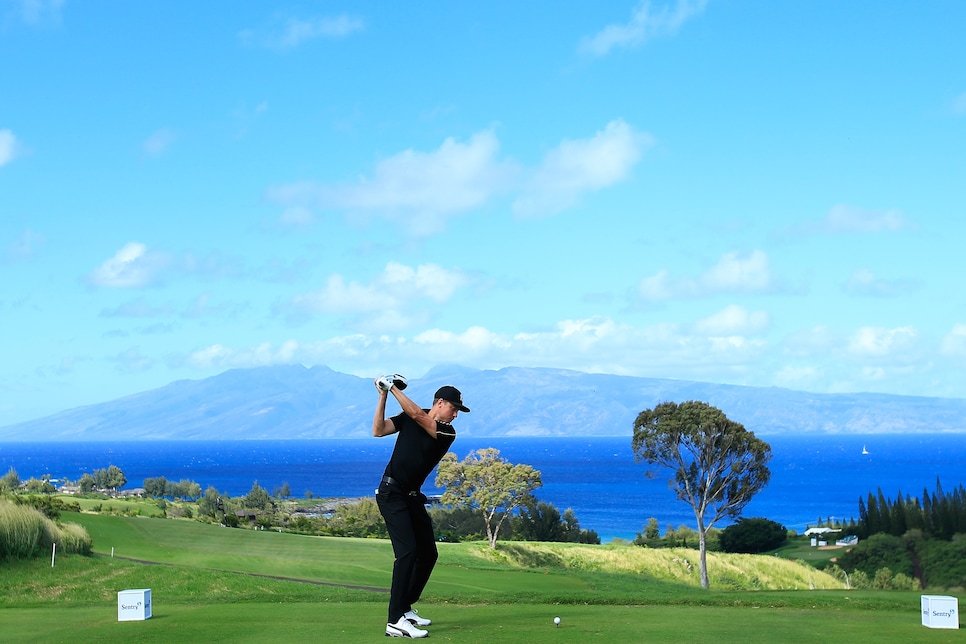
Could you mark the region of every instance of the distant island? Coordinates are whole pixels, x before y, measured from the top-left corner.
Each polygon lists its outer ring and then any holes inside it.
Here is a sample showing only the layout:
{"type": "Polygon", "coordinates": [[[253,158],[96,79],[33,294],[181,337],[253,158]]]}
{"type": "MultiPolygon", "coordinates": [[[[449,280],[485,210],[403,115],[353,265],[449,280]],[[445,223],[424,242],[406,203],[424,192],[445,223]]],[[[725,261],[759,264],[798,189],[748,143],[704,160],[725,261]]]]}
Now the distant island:
{"type": "MultiPolygon", "coordinates": [[[[966,432],[966,399],[934,398],[862,393],[846,394],[818,394],[771,387],[767,388],[589,373],[561,369],[509,367],[497,370],[482,370],[450,365],[436,367],[420,379],[410,379],[409,395],[427,407],[434,391],[444,383],[459,386],[472,413],[460,415],[456,425],[462,437],[536,436],[630,436],[637,413],[664,401],[702,400],[721,409],[729,417],[759,435],[825,433],[869,434],[966,432]]],[[[371,379],[340,373],[323,366],[290,365],[229,370],[207,379],[177,381],[157,389],[0,428],[0,441],[75,441],[365,438],[369,436],[375,395],[371,379]]],[[[397,410],[390,401],[390,414],[397,410]]]]}

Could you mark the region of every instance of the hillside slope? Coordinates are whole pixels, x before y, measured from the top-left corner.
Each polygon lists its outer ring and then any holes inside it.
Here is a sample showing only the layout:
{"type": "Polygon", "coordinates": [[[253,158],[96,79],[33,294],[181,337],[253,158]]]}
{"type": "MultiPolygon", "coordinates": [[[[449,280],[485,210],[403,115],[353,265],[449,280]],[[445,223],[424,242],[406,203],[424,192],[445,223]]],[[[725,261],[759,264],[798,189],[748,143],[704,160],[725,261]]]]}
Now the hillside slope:
{"type": "MultiPolygon", "coordinates": [[[[581,436],[630,435],[636,414],[663,401],[702,400],[722,409],[728,416],[758,434],[827,432],[831,433],[966,432],[966,400],[867,394],[817,394],[777,388],[762,388],[600,374],[555,369],[510,367],[498,370],[480,370],[444,365],[411,382],[407,394],[426,407],[436,389],[445,383],[459,386],[472,413],[461,415],[456,424],[462,436],[581,436]]],[[[299,439],[368,437],[376,395],[371,380],[333,371],[323,366],[308,368],[296,365],[231,370],[207,379],[178,381],[163,387],[108,402],[72,409],[44,418],[0,428],[0,441],[203,439],[299,439]]],[[[389,414],[397,413],[398,405],[390,401],[389,414]]]]}

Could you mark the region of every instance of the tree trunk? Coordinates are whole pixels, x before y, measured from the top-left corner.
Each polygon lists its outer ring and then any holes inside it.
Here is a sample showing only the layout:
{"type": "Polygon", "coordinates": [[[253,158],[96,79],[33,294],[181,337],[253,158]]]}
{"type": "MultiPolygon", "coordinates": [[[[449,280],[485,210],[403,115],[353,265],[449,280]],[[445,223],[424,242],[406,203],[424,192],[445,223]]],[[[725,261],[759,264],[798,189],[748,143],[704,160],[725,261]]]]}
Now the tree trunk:
{"type": "Polygon", "coordinates": [[[492,525],[492,521],[494,513],[485,509],[481,509],[485,520],[485,524],[488,541],[491,548],[495,549],[495,545],[496,543],[498,530],[495,530],[492,525]]]}
{"type": "Polygon", "coordinates": [[[700,579],[702,588],[709,589],[709,581],[707,568],[706,545],[706,529],[703,520],[699,517],[698,522],[699,543],[700,579]]]}

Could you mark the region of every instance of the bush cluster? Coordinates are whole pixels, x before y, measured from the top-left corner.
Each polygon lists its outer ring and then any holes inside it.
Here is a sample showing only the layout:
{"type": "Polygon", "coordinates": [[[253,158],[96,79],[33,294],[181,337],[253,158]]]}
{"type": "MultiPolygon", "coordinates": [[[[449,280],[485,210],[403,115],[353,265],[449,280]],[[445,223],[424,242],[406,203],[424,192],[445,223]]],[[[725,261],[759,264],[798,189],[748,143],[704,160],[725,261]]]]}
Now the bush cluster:
{"type": "Polygon", "coordinates": [[[743,518],[733,524],[723,529],[718,537],[723,552],[753,554],[758,554],[777,549],[787,541],[788,535],[787,529],[779,523],[765,518],[743,518]]]}
{"type": "Polygon", "coordinates": [[[32,506],[14,503],[0,498],[0,560],[27,559],[43,555],[51,549],[54,543],[62,552],[88,555],[92,554],[92,541],[85,529],[77,524],[67,524],[59,525],[32,506]]]}

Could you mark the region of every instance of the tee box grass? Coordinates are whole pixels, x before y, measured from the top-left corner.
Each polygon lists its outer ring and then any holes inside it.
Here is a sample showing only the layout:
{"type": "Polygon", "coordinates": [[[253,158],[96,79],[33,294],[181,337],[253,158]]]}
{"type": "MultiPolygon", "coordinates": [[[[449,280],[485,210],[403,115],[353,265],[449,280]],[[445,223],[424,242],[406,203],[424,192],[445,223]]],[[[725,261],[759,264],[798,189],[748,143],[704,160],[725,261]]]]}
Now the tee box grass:
{"type": "MultiPolygon", "coordinates": [[[[0,639],[5,642],[180,642],[383,641],[392,557],[391,545],[385,540],[324,538],[224,528],[197,522],[65,513],[64,520],[84,524],[95,541],[96,557],[58,557],[56,561],[5,562],[0,569],[0,639]],[[128,588],[152,588],[153,618],[142,622],[117,622],[116,592],[128,588]]],[[[704,590],[683,584],[658,581],[646,572],[617,574],[564,565],[528,568],[475,554],[486,544],[441,544],[440,563],[418,608],[435,622],[429,629],[433,641],[472,642],[567,642],[584,639],[606,642],[747,642],[751,641],[962,642],[961,632],[925,629],[919,621],[919,593],[892,591],[752,591],[704,590]]]]}

